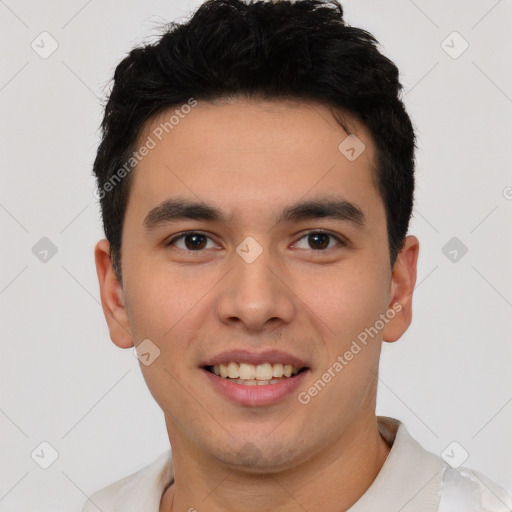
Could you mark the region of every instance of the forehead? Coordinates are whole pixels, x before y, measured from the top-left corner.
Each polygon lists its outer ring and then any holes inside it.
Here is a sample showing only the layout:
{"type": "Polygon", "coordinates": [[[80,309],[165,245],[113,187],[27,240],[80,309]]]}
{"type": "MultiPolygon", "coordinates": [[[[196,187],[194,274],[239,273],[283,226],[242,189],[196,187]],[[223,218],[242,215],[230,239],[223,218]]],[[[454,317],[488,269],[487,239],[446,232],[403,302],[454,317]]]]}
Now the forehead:
{"type": "Polygon", "coordinates": [[[315,103],[253,100],[219,100],[213,103],[200,101],[194,107],[183,109],[177,106],[163,112],[149,122],[141,132],[136,147],[147,145],[153,147],[137,166],[134,172],[127,213],[135,209],[138,217],[145,216],[149,210],[172,197],[183,197],[217,206],[234,220],[237,216],[254,219],[271,214],[273,219],[281,212],[280,207],[308,197],[320,197],[324,194],[339,196],[360,206],[370,217],[373,209],[383,213],[383,205],[375,185],[373,168],[375,157],[373,141],[364,126],[353,119],[345,117],[353,134],[350,138],[343,128],[338,124],[327,106],[315,103]]]}

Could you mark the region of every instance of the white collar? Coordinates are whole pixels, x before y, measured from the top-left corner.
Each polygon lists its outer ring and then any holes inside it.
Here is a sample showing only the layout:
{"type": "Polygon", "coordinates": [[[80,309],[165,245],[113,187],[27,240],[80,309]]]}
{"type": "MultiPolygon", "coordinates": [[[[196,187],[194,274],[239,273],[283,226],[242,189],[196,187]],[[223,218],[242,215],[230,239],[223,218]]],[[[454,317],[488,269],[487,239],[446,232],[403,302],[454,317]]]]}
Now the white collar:
{"type": "Polygon", "coordinates": [[[363,496],[350,508],[348,512],[366,512],[370,510],[412,512],[434,512],[438,510],[443,473],[446,466],[442,459],[423,449],[410,435],[403,424],[398,420],[388,417],[378,416],[379,431],[388,444],[392,446],[387,458],[375,480],[363,496]]]}

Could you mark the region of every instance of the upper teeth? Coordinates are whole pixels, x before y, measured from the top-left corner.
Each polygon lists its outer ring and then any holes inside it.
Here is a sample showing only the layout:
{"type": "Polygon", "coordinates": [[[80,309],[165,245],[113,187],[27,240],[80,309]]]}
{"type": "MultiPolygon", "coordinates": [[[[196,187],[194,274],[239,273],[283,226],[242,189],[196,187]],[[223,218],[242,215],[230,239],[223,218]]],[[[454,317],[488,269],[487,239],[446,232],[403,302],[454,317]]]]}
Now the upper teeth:
{"type": "Polygon", "coordinates": [[[249,380],[258,380],[267,381],[273,378],[290,377],[297,374],[299,369],[289,364],[276,363],[276,364],[265,363],[256,365],[245,363],[230,362],[226,364],[213,365],[213,371],[215,374],[225,378],[249,380]]]}

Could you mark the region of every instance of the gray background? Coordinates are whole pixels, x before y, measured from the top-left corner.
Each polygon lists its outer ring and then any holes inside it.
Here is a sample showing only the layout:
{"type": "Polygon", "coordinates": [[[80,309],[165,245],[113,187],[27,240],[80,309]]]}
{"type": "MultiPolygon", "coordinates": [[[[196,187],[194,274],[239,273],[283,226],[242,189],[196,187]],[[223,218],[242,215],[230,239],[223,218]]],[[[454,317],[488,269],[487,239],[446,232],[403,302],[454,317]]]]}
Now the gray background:
{"type": "MultiPolygon", "coordinates": [[[[92,248],[102,234],[91,169],[98,141],[101,106],[115,66],[132,46],[155,34],[160,23],[185,16],[199,1],[42,1],[0,0],[0,107],[1,111],[0,194],[1,259],[0,290],[2,353],[0,360],[0,511],[78,511],[89,493],[146,465],[169,447],[162,414],[149,394],[132,351],[119,349],[111,343],[101,309],[92,248]],[[41,442],[49,443],[59,456],[46,470],[39,466],[52,462],[52,450],[41,442]]],[[[371,31],[381,43],[383,52],[398,64],[405,89],[405,101],[418,133],[417,174],[417,201],[410,232],[419,237],[421,245],[413,325],[399,342],[384,346],[377,412],[399,418],[428,450],[462,460],[469,453],[464,465],[477,469],[512,491],[512,375],[511,368],[512,286],[512,177],[511,170],[512,114],[512,0],[488,0],[347,0],[344,4],[347,22],[371,31]]]]}

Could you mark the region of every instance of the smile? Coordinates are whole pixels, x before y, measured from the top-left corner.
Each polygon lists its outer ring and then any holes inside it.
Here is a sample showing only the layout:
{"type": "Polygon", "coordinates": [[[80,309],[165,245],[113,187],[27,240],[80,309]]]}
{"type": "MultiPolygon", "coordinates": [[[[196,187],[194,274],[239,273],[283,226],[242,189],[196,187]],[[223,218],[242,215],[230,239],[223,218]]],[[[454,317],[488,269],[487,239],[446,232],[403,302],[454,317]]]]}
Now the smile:
{"type": "Polygon", "coordinates": [[[240,363],[232,361],[228,362],[206,367],[207,370],[222,378],[238,384],[250,386],[276,384],[283,380],[297,375],[302,370],[290,364],[280,363],[266,363],[255,365],[248,363],[240,363]]]}
{"type": "Polygon", "coordinates": [[[304,386],[304,382],[311,370],[307,367],[298,367],[284,363],[264,363],[256,365],[231,361],[202,367],[203,373],[214,391],[230,401],[239,405],[253,407],[269,406],[294,396],[299,388],[304,386]]]}

